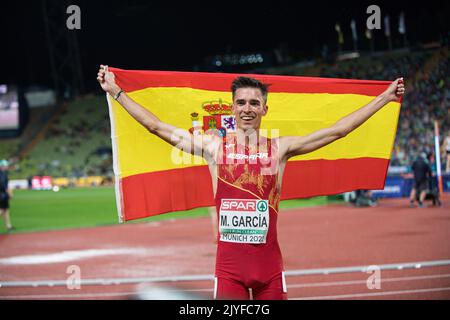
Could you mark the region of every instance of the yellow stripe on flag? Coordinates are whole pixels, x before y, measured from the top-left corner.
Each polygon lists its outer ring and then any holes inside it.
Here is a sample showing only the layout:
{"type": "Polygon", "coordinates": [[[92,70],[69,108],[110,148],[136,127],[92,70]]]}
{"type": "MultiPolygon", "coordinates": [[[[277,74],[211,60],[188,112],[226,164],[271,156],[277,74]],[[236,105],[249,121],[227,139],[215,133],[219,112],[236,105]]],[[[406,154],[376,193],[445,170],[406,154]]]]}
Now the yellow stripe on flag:
{"type": "MultiPolygon", "coordinates": [[[[280,136],[297,135],[306,135],[322,128],[328,127],[344,116],[360,108],[371,101],[375,97],[355,94],[301,93],[281,93],[271,92],[268,99],[268,114],[263,118],[262,129],[279,129],[280,136]]],[[[207,164],[201,159],[197,159],[197,164],[173,164],[172,157],[173,147],[156,136],[151,134],[131,117],[117,102],[113,100],[113,112],[117,134],[116,141],[119,151],[119,171],[122,178],[137,174],[207,164]]],[[[360,127],[346,137],[314,152],[293,158],[292,160],[306,160],[325,159],[330,160],[347,158],[348,159],[367,157],[389,159],[392,148],[398,116],[400,111],[400,104],[396,102],[391,102],[360,127]]],[[[231,93],[227,92],[182,88],[159,87],[144,89],[128,93],[131,98],[158,116],[161,120],[183,129],[189,129],[192,125],[190,114],[197,111],[202,122],[202,116],[209,115],[202,108],[203,103],[221,99],[226,102],[231,102],[231,93]]]]}

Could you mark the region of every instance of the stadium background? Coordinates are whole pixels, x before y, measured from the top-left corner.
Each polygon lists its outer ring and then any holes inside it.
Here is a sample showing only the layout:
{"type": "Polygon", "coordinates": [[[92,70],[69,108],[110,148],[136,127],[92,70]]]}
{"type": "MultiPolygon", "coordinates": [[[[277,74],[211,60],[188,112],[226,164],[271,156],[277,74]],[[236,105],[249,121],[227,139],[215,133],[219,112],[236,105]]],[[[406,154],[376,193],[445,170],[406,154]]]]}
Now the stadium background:
{"type": "MultiPolygon", "coordinates": [[[[94,78],[100,63],[127,69],[167,70],[249,73],[387,80],[403,76],[408,87],[402,107],[386,190],[374,194],[378,197],[396,199],[380,201],[380,206],[386,205],[395,212],[408,206],[407,196],[411,187],[411,164],[420,152],[426,152],[435,174],[434,120],[438,121],[440,129],[441,169],[445,172],[447,161],[443,140],[450,135],[449,6],[447,1],[430,1],[425,5],[401,1],[376,3],[381,9],[382,29],[369,32],[366,27],[368,1],[312,3],[294,9],[286,2],[260,6],[235,1],[212,5],[207,3],[182,3],[174,7],[168,2],[123,1],[43,1],[4,3],[0,23],[4,32],[2,42],[6,50],[0,62],[0,85],[17,94],[19,113],[16,127],[0,130],[0,159],[8,159],[10,163],[9,178],[17,188],[11,203],[11,217],[16,230],[7,235],[4,225],[0,225],[1,240],[7,241],[0,259],[20,254],[12,244],[23,233],[111,225],[117,224],[113,185],[112,157],[109,116],[104,96],[94,78]],[[76,3],[81,9],[81,30],[66,29],[66,7],[76,3]],[[35,176],[52,178],[47,190],[19,190],[20,186],[29,189],[35,176]],[[355,23],[355,31],[351,26],[352,19],[355,23]],[[388,15],[390,27],[386,25],[388,15]]],[[[206,224],[208,212],[205,207],[189,211],[166,214],[134,222],[129,224],[172,222],[185,218],[206,224]]],[[[284,201],[280,207],[287,211],[306,206],[321,206],[321,210],[337,205],[346,208],[341,196],[284,201]]],[[[0,264],[0,281],[21,280],[15,273],[0,264]]],[[[449,246],[443,246],[439,259],[450,258],[449,246]]],[[[443,190],[448,192],[450,184],[448,173],[443,178],[443,190]]],[[[441,215],[449,198],[444,194],[444,208],[436,208],[441,215]]],[[[448,227],[440,236],[448,240],[448,227]]],[[[447,291],[442,297],[450,298],[447,291]]]]}

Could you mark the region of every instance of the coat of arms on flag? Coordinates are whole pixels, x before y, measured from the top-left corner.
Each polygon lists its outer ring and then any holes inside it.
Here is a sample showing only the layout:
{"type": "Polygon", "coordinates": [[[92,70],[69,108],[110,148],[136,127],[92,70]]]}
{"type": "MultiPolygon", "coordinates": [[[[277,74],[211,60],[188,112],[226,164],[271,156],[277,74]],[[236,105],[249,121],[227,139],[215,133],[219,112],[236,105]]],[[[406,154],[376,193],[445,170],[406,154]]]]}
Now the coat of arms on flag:
{"type": "Polygon", "coordinates": [[[225,102],[221,99],[214,101],[206,102],[202,104],[202,108],[207,114],[203,116],[203,121],[200,122],[199,119],[200,115],[196,112],[191,113],[192,126],[189,130],[192,134],[196,135],[201,134],[214,134],[220,137],[225,137],[227,133],[234,132],[236,131],[236,120],[232,112],[232,108],[231,103],[225,102]],[[200,127],[200,123],[204,124],[200,127]]]}

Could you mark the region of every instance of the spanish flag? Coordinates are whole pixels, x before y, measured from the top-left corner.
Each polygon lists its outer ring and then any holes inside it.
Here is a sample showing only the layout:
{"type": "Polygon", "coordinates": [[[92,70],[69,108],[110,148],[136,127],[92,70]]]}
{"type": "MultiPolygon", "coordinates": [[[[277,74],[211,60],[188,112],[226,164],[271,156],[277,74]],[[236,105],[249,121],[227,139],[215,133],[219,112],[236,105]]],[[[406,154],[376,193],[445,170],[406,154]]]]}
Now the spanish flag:
{"type": "MultiPolygon", "coordinates": [[[[174,161],[174,152],[182,152],[150,133],[127,113],[113,98],[107,95],[111,124],[117,204],[120,222],[164,213],[214,205],[211,179],[207,165],[202,158],[195,156],[189,161],[174,161]]],[[[361,126],[344,138],[311,153],[291,158],[286,165],[280,199],[287,199],[336,194],[357,189],[383,189],[395,136],[401,102],[390,102],[361,126]]],[[[187,130],[200,127],[221,130],[233,130],[233,120],[229,114],[232,98],[230,86],[238,74],[124,70],[115,68],[108,68],[115,74],[117,83],[132,99],[155,114],[163,121],[187,130]]],[[[278,129],[280,136],[305,135],[332,125],[338,120],[368,103],[387,88],[391,82],[326,78],[262,75],[246,75],[271,85],[267,103],[269,107],[267,115],[262,119],[262,129],[278,129]]]]}

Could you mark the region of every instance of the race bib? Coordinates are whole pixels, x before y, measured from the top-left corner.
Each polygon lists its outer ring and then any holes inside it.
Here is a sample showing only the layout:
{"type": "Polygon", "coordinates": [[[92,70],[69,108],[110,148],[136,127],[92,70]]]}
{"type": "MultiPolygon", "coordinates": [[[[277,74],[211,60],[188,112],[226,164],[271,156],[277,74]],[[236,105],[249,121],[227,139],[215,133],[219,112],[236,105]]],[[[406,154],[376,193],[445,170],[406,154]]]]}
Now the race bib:
{"type": "Polygon", "coordinates": [[[220,241],[238,243],[259,244],[266,243],[266,238],[269,225],[269,209],[268,200],[240,199],[222,199],[219,214],[219,225],[220,241]]]}

